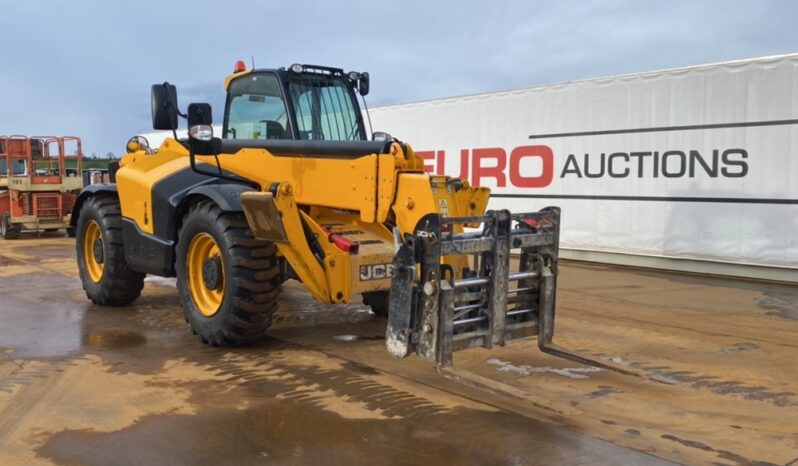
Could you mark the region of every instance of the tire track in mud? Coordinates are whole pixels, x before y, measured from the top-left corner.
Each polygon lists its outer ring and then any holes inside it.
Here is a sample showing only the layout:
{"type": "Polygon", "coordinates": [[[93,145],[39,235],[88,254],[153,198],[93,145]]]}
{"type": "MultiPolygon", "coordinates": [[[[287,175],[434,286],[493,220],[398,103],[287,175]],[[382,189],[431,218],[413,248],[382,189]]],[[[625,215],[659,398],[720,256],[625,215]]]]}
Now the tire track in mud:
{"type": "MultiPolygon", "coordinates": [[[[347,370],[330,370],[316,371],[312,369],[299,369],[295,367],[276,365],[277,370],[289,371],[296,381],[307,380],[319,385],[321,389],[330,389],[338,396],[364,403],[368,410],[383,412],[388,418],[407,418],[416,420],[429,418],[449,411],[447,407],[437,404],[427,399],[376,381],[367,376],[358,375],[347,370]]],[[[314,404],[314,395],[306,391],[296,390],[284,397],[300,402],[305,399],[314,404]]],[[[258,382],[251,379],[248,384],[258,382]]]]}
{"type": "Polygon", "coordinates": [[[578,351],[586,353],[595,358],[624,366],[628,366],[644,371],[654,380],[673,385],[685,384],[691,388],[699,390],[705,389],[715,394],[725,396],[737,396],[749,401],[760,401],[770,403],[779,407],[793,407],[798,405],[795,392],[782,391],[778,392],[771,391],[768,387],[760,385],[749,385],[735,380],[725,380],[717,376],[701,375],[691,371],[675,370],[668,366],[652,365],[636,361],[628,361],[603,353],[598,353],[583,349],[578,351]]]}
{"type": "MultiPolygon", "coordinates": [[[[603,320],[614,321],[626,321],[661,328],[668,328],[689,333],[696,333],[704,336],[734,338],[741,339],[740,335],[718,332],[714,332],[688,327],[642,319],[631,317],[611,316],[601,312],[589,311],[583,309],[563,306],[559,306],[559,310],[565,310],[569,312],[568,317],[579,321],[579,316],[583,316],[597,317],[603,320]]],[[[758,338],[751,336],[746,336],[745,339],[779,346],[798,349],[798,344],[793,344],[785,342],[779,342],[762,338],[758,338]]],[[[770,329],[762,327],[757,329],[766,331],[770,329]]]]}
{"type": "Polygon", "coordinates": [[[50,378],[54,374],[61,374],[70,367],[76,365],[75,359],[69,358],[70,359],[50,360],[24,360],[19,362],[10,360],[6,361],[0,360],[0,363],[16,365],[17,369],[12,369],[8,375],[3,376],[0,382],[0,392],[9,393],[13,393],[15,388],[25,388],[35,383],[39,380],[50,378]]]}
{"type": "Polygon", "coordinates": [[[663,434],[660,438],[675,442],[686,447],[700,450],[711,453],[715,453],[720,460],[731,461],[735,464],[741,466],[779,466],[779,464],[760,460],[752,460],[730,451],[726,450],[718,450],[703,442],[684,439],[670,434],[663,434]]]}
{"type": "Polygon", "coordinates": [[[17,422],[53,389],[57,386],[67,368],[76,364],[70,360],[62,360],[58,361],[48,361],[28,368],[24,362],[7,377],[0,381],[0,392],[11,394],[8,405],[0,411],[0,445],[4,444],[5,440],[13,431],[17,422]]]}
{"type": "MultiPolygon", "coordinates": [[[[738,397],[750,401],[758,401],[770,403],[778,407],[791,407],[798,406],[798,393],[791,391],[775,391],[768,386],[756,383],[752,384],[726,378],[721,375],[707,375],[689,370],[678,370],[667,365],[646,363],[639,361],[628,360],[612,355],[581,347],[577,352],[586,354],[592,357],[622,366],[626,366],[641,370],[647,373],[651,379],[664,383],[675,385],[683,384],[688,387],[698,390],[707,390],[717,395],[738,397]]],[[[669,325],[663,325],[667,327],[674,328],[690,333],[696,333],[703,336],[722,336],[730,338],[759,341],[771,345],[798,348],[798,345],[793,345],[760,339],[715,333],[705,332],[695,329],[669,325]]],[[[719,353],[728,355],[747,350],[760,349],[758,345],[748,342],[723,347],[719,353]]],[[[631,318],[602,316],[603,319],[611,321],[633,321],[655,325],[652,322],[631,318]]],[[[568,315],[570,319],[581,321],[579,317],[568,315]]],[[[640,329],[644,333],[661,333],[648,330],[640,329]]],[[[664,341],[660,335],[656,341],[664,341]]],[[[584,313],[592,315],[591,311],[584,313]]],[[[610,328],[616,327],[610,324],[610,328]]]]}
{"type": "MultiPolygon", "coordinates": [[[[379,422],[408,420],[431,434],[450,430],[453,416],[457,419],[457,433],[460,438],[475,439],[499,449],[507,440],[506,423],[517,424],[520,418],[547,425],[545,434],[536,431],[536,435],[549,436],[553,449],[559,449],[562,432],[558,431],[570,423],[556,415],[560,422],[544,421],[534,411],[508,409],[501,401],[495,402],[461,392],[462,384],[451,390],[437,384],[431,384],[387,370],[379,369],[314,346],[275,338],[291,350],[308,351],[328,359],[342,362],[338,368],[321,367],[309,362],[299,365],[293,364],[282,355],[255,363],[265,374],[256,369],[240,367],[238,363],[224,362],[209,365],[207,369],[228,376],[225,382],[238,382],[256,398],[281,398],[318,409],[324,408],[322,399],[318,396],[320,392],[332,391],[337,397],[362,403],[370,410],[383,414],[379,422]],[[391,378],[416,389],[434,394],[431,398],[394,387],[391,378]],[[436,402],[436,396],[459,400],[457,407],[436,402]]],[[[667,461],[660,452],[639,450],[631,446],[614,443],[607,439],[589,438],[646,455],[652,462],[667,461]]],[[[248,360],[264,356],[260,351],[245,351],[237,354],[248,360]]],[[[588,454],[575,464],[591,464],[596,459],[588,454]]]]}
{"type": "MultiPolygon", "coordinates": [[[[195,406],[199,413],[219,408],[214,401],[206,398],[209,386],[226,387],[233,391],[240,391],[234,398],[255,402],[268,399],[281,400],[295,404],[299,413],[305,409],[319,409],[352,420],[421,422],[426,430],[445,430],[451,427],[451,417],[444,415],[456,413],[458,417],[458,431],[475,438],[491,436],[494,429],[492,424],[479,417],[480,413],[492,415],[520,416],[515,413],[463,398],[459,395],[432,387],[422,386],[419,393],[408,391],[406,387],[415,387],[414,381],[307,346],[275,339],[279,344],[279,348],[256,348],[231,351],[208,347],[197,351],[186,349],[178,358],[178,364],[194,366],[212,377],[199,377],[204,381],[159,377],[159,371],[151,369],[162,365],[164,361],[156,362],[155,366],[142,366],[136,373],[153,375],[154,379],[148,384],[177,386],[190,392],[186,403],[195,406]],[[351,417],[344,410],[353,409],[357,405],[370,412],[367,416],[351,417]]],[[[110,372],[118,372],[122,375],[131,367],[116,368],[114,355],[104,350],[91,350],[86,353],[99,356],[110,372]]],[[[42,376],[41,371],[52,371],[52,365],[47,369],[39,368],[18,374],[16,380],[29,385],[42,376]]],[[[40,394],[25,395],[30,401],[44,397],[49,389],[42,386],[40,394]]],[[[4,418],[15,420],[16,416],[3,413],[4,418]]],[[[74,365],[68,359],[61,365],[74,365]]],[[[175,361],[173,353],[167,360],[175,361]]]]}
{"type": "Polygon", "coordinates": [[[263,352],[251,351],[235,352],[236,361],[223,361],[207,364],[205,370],[210,371],[224,383],[236,384],[255,398],[283,398],[294,402],[323,408],[323,402],[329,392],[334,393],[336,397],[349,402],[362,404],[367,410],[379,413],[388,418],[401,418],[424,419],[448,412],[453,408],[424,397],[395,387],[384,379],[398,376],[333,355],[318,349],[280,340],[288,346],[264,356],[263,352]],[[250,361],[262,359],[254,364],[250,361]]]}
{"type": "MultiPolygon", "coordinates": [[[[72,271],[58,267],[53,267],[53,265],[74,263],[74,259],[69,259],[68,257],[46,258],[36,257],[25,254],[17,254],[7,255],[0,251],[0,267],[26,267],[41,273],[56,274],[71,278],[78,277],[76,268],[72,271]]],[[[27,274],[30,271],[25,270],[18,273],[13,273],[7,276],[13,277],[27,274]]],[[[37,249],[42,247],[38,244],[37,249]]]]}

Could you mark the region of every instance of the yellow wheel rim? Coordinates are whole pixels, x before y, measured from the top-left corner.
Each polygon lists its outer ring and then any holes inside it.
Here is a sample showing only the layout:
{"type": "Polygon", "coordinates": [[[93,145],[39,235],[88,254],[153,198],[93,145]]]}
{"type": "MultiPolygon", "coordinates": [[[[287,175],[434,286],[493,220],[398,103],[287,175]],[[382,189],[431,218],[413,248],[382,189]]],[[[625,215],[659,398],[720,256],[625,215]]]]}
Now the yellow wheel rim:
{"type": "Polygon", "coordinates": [[[186,265],[187,281],[191,296],[196,306],[202,315],[210,317],[217,313],[221,305],[224,295],[224,263],[218,246],[212,236],[206,233],[200,233],[193,237],[188,247],[186,265]],[[208,266],[215,267],[216,275],[209,277],[208,266]],[[216,263],[209,265],[208,261],[216,263]]]}
{"type": "Polygon", "coordinates": [[[99,283],[102,278],[104,267],[104,249],[101,228],[95,220],[90,220],[86,226],[83,242],[83,255],[84,261],[89,278],[95,283],[99,283]]]}

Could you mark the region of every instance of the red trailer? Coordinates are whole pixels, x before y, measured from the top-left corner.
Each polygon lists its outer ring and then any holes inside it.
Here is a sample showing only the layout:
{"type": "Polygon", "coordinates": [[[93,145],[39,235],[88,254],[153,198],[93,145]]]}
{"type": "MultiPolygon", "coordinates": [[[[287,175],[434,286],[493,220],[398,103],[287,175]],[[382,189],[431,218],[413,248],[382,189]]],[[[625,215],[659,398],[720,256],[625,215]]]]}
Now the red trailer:
{"type": "Polygon", "coordinates": [[[80,138],[70,136],[66,137],[40,136],[31,137],[15,135],[11,136],[0,136],[0,235],[5,239],[15,239],[22,230],[39,231],[66,229],[70,237],[73,233],[69,227],[70,212],[77,196],[82,187],[82,151],[80,138]]]}

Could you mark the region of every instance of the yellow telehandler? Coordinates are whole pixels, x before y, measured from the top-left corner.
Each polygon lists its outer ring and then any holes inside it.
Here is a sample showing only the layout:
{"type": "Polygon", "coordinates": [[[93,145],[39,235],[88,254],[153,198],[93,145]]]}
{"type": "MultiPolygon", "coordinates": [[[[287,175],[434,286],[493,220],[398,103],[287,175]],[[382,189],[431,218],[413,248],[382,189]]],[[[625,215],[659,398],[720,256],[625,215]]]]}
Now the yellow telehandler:
{"type": "Polygon", "coordinates": [[[386,348],[400,358],[413,352],[444,367],[451,364],[454,350],[475,346],[503,345],[507,340],[537,333],[542,350],[582,362],[595,363],[552,346],[560,218],[558,207],[525,214],[486,209],[490,193],[463,180],[427,174],[411,146],[381,132],[369,137],[357,97],[369,92],[369,74],[321,66],[297,64],[279,69],[248,69],[239,61],[233,74],[225,78],[226,100],[221,138],[215,137],[210,104],[191,103],[184,115],[178,108],[176,87],[167,83],[152,86],[153,128],[173,132],[156,151],[139,139],[130,140],[127,154],[110,169],[112,183],[87,187],[77,200],[70,220],[77,233],[76,247],[80,276],[88,298],[97,305],[127,305],[140,296],[146,274],[176,277],[185,317],[202,341],[215,346],[248,343],[264,335],[275,311],[282,281],[299,279],[319,303],[347,303],[360,295],[376,314],[387,316],[386,348]],[[188,138],[177,136],[178,116],[187,119],[188,138]]]}

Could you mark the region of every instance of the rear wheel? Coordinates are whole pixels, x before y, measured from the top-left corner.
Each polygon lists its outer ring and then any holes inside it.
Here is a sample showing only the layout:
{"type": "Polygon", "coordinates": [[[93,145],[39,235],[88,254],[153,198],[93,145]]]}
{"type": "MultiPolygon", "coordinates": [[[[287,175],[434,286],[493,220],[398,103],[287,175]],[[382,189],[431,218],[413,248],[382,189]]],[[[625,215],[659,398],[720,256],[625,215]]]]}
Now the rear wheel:
{"type": "Polygon", "coordinates": [[[118,199],[113,196],[96,195],[89,198],[81,209],[77,227],[76,248],[79,272],[83,287],[88,297],[94,304],[112,306],[128,305],[139,297],[144,285],[145,274],[130,270],[125,260],[121,228],[121,213],[118,199]]]}
{"type": "Polygon", "coordinates": [[[273,314],[276,310],[280,281],[280,271],[275,244],[253,238],[243,213],[223,212],[212,202],[201,202],[192,206],[184,218],[177,245],[177,282],[186,318],[193,330],[206,344],[227,346],[247,343],[262,337],[271,324],[273,314]]]}
{"type": "Polygon", "coordinates": [[[370,306],[373,313],[380,317],[388,317],[389,301],[390,292],[386,291],[375,291],[373,292],[369,292],[363,293],[363,304],[370,306]]]}
{"type": "Polygon", "coordinates": [[[4,239],[9,240],[18,239],[20,231],[19,228],[13,225],[10,220],[10,214],[7,212],[5,212],[0,219],[0,235],[4,239]]]}

